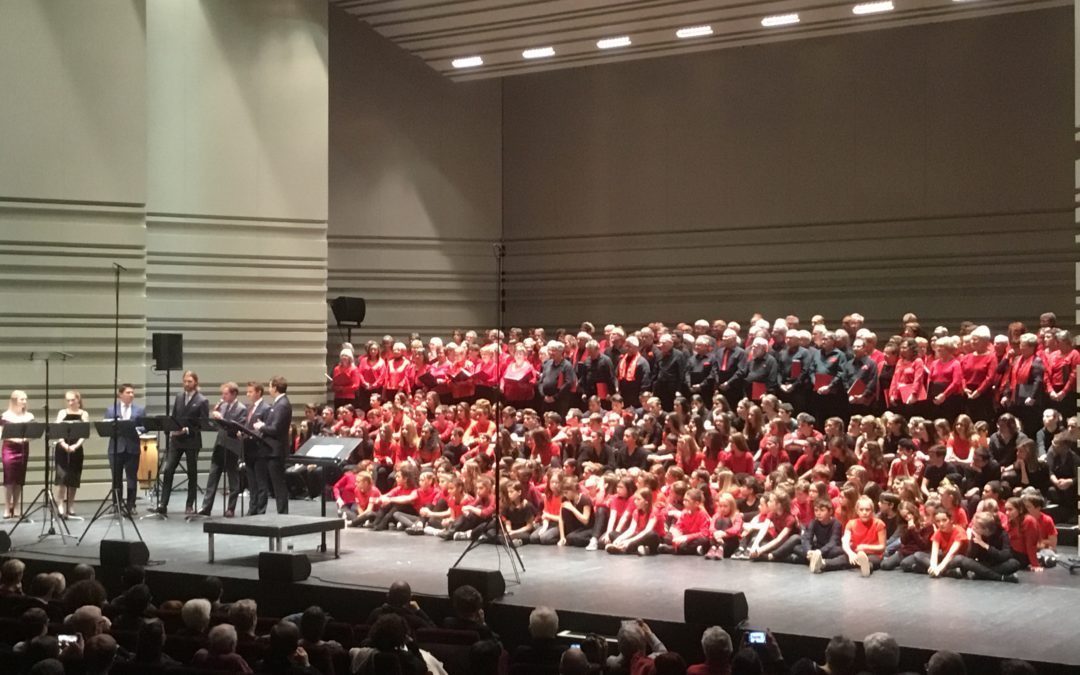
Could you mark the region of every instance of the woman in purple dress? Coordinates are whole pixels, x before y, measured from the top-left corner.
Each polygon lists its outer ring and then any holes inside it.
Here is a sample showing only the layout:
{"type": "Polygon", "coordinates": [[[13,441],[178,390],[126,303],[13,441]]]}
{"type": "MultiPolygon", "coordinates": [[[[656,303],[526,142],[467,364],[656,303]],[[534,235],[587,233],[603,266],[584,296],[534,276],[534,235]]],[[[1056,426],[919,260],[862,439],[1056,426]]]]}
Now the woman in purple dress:
{"type": "MultiPolygon", "coordinates": [[[[0,449],[0,458],[2,458],[5,501],[4,519],[18,518],[22,491],[25,480],[29,449],[29,439],[13,438],[5,438],[0,449]]],[[[34,421],[34,416],[27,411],[27,394],[23,391],[17,390],[12,392],[7,411],[0,415],[0,425],[27,423],[34,421]]]]}

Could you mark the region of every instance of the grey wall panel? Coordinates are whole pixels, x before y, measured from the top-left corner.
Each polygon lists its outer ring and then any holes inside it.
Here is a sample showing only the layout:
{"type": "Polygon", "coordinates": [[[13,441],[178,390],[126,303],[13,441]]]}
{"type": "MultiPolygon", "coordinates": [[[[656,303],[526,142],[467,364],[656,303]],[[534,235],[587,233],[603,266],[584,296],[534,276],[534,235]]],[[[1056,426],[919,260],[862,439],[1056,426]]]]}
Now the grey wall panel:
{"type": "MultiPolygon", "coordinates": [[[[388,333],[400,338],[415,330],[427,335],[445,335],[453,328],[487,326],[494,324],[494,259],[491,246],[501,235],[501,83],[453,84],[340,10],[330,8],[330,187],[327,297],[347,295],[368,299],[368,317],[362,330],[354,332],[354,342],[388,333]]],[[[329,345],[333,348],[341,341],[331,314],[327,312],[329,345]]]]}
{"type": "Polygon", "coordinates": [[[634,323],[723,317],[745,320],[752,312],[822,314],[833,320],[858,310],[881,328],[892,328],[902,312],[916,311],[925,323],[954,325],[966,317],[1002,324],[1012,318],[1032,319],[1042,310],[1071,315],[1075,255],[1070,193],[1071,8],[1065,8],[584,69],[518,77],[504,81],[504,230],[507,237],[511,324],[574,325],[584,319],[634,323]]]}

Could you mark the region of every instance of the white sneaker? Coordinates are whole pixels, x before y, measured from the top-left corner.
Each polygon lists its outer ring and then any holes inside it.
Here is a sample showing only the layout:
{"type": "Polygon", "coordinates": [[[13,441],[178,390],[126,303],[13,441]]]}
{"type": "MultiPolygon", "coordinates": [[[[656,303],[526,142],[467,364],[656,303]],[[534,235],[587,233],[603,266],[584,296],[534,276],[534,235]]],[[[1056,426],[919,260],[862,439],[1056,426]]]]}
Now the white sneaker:
{"type": "Polygon", "coordinates": [[[823,557],[820,550],[811,550],[808,554],[809,570],[810,568],[811,573],[818,574],[823,573],[823,557]]]}
{"type": "Polygon", "coordinates": [[[462,531],[463,532],[458,532],[454,533],[453,540],[458,541],[467,541],[470,537],[470,533],[462,531]]]}
{"type": "Polygon", "coordinates": [[[524,545],[524,543],[522,539],[518,538],[515,538],[511,540],[511,544],[514,548],[518,548],[524,545]]]}
{"type": "Polygon", "coordinates": [[[442,530],[433,526],[427,526],[423,528],[423,533],[430,536],[435,536],[439,534],[442,530]]]}
{"type": "Polygon", "coordinates": [[[593,537],[590,540],[586,548],[587,551],[594,551],[598,550],[598,543],[597,538],[593,537]]]}
{"type": "Polygon", "coordinates": [[[649,549],[646,546],[642,545],[637,547],[637,555],[642,556],[646,556],[650,555],[649,549]]]}
{"type": "Polygon", "coordinates": [[[856,563],[859,568],[862,577],[870,577],[872,570],[870,562],[866,553],[862,551],[859,551],[856,556],[856,563]]]}

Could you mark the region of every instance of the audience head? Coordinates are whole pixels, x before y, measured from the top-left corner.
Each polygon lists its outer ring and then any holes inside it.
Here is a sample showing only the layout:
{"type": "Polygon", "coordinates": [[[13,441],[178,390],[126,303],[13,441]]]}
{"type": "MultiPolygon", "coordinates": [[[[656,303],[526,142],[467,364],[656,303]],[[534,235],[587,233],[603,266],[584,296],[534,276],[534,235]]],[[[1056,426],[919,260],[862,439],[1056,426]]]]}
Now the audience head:
{"type": "Polygon", "coordinates": [[[644,652],[646,648],[646,642],[644,633],[640,627],[636,622],[628,621],[623,621],[617,634],[617,638],[619,653],[625,658],[629,658],[635,654],[644,652]]]}
{"type": "Polygon", "coordinates": [[[90,605],[103,607],[107,599],[107,591],[101,583],[92,579],[77,582],[69,586],[64,596],[65,608],[71,611],[83,606],[90,605]]]}
{"type": "Polygon", "coordinates": [[[665,652],[657,655],[654,659],[655,675],[685,675],[687,671],[687,665],[682,656],[674,652],[665,652]]]}
{"type": "Polygon", "coordinates": [[[83,652],[83,664],[86,675],[98,675],[108,673],[114,663],[118,649],[117,641],[109,634],[99,634],[85,640],[83,652]]]}
{"type": "Polygon", "coordinates": [[[100,607],[93,605],[86,605],[79,608],[68,617],[65,622],[74,632],[81,634],[84,640],[108,630],[111,624],[108,618],[104,617],[100,607]]]}
{"type": "Polygon", "coordinates": [[[731,638],[727,631],[717,625],[706,629],[702,636],[701,644],[706,662],[712,664],[726,664],[730,662],[733,652],[733,647],[731,638]]]}
{"type": "Polygon", "coordinates": [[[387,604],[393,607],[406,607],[412,600],[411,586],[407,582],[401,581],[395,581],[388,590],[387,597],[387,604]]]}
{"type": "Polygon", "coordinates": [[[145,583],[145,568],[139,565],[131,565],[124,569],[121,576],[121,584],[124,589],[130,588],[136,585],[145,583]]]}
{"type": "Polygon", "coordinates": [[[1000,671],[1001,675],[1036,675],[1036,670],[1030,663],[1017,659],[1009,659],[1001,662],[1000,667],[1000,671]]]}
{"type": "Polygon", "coordinates": [[[371,628],[368,638],[372,647],[380,651],[395,651],[405,644],[408,633],[408,627],[404,619],[398,614],[388,613],[380,616],[371,628]]]}
{"type": "Polygon", "coordinates": [[[826,646],[825,657],[826,665],[832,675],[851,673],[855,671],[856,649],[854,642],[846,637],[837,635],[833,637],[826,646]]]}
{"type": "Polygon", "coordinates": [[[80,563],[75,566],[69,575],[69,580],[71,584],[86,580],[94,580],[96,576],[96,572],[92,566],[84,563],[80,563]]]}
{"type": "Polygon", "coordinates": [[[222,623],[211,628],[208,635],[207,646],[209,653],[216,655],[226,655],[234,652],[237,644],[237,631],[233,625],[226,623],[222,623]]]}
{"type": "Polygon", "coordinates": [[[141,663],[159,663],[162,651],[166,636],[164,625],[160,620],[153,620],[142,623],[138,631],[135,661],[141,663]]]}
{"type": "Polygon", "coordinates": [[[150,589],[146,584],[140,583],[130,588],[123,596],[123,605],[121,611],[130,615],[141,615],[148,609],[152,598],[150,589]]]}
{"type": "MultiPolygon", "coordinates": [[[[279,663],[288,659],[296,652],[300,638],[299,628],[290,621],[281,621],[273,626],[269,635],[269,658],[272,662],[279,663]]],[[[374,643],[375,633],[374,626],[369,637],[374,643]]],[[[397,616],[395,615],[385,615],[381,620],[387,616],[397,616]]]]}
{"type": "Polygon", "coordinates": [[[473,644],[469,652],[470,673],[477,675],[497,675],[500,671],[500,662],[503,651],[502,645],[497,640],[489,639],[479,641],[473,644]]]}
{"type": "Polygon", "coordinates": [[[228,622],[234,626],[239,635],[254,635],[257,622],[257,603],[251,599],[242,599],[233,603],[230,607],[228,613],[228,622]]]}
{"type": "Polygon", "coordinates": [[[48,630],[49,618],[45,610],[39,607],[35,607],[24,610],[19,619],[20,624],[23,629],[23,640],[31,640],[36,637],[46,635],[48,630]]]}
{"type": "Polygon", "coordinates": [[[900,648],[895,639],[885,632],[877,632],[869,635],[864,638],[865,663],[867,668],[875,673],[883,675],[898,672],[900,661],[900,648]]]}
{"type": "Polygon", "coordinates": [[[63,663],[56,658],[48,658],[34,664],[29,671],[29,675],[65,675],[65,668],[63,663]]]}
{"type": "Polygon", "coordinates": [[[25,571],[25,563],[18,559],[12,558],[4,562],[0,567],[0,587],[7,589],[13,589],[17,587],[21,589],[21,585],[25,571]]]}
{"type": "Polygon", "coordinates": [[[559,675],[586,675],[590,672],[591,666],[585,654],[580,648],[575,647],[566,650],[562,655],[559,665],[559,675]]]}
{"type": "Polygon", "coordinates": [[[321,642],[328,619],[327,615],[321,607],[315,606],[310,606],[303,612],[300,622],[300,630],[303,640],[314,643],[321,642]]]}
{"type": "Polygon", "coordinates": [[[42,660],[59,658],[61,652],[59,642],[57,636],[47,635],[39,635],[28,641],[25,648],[24,658],[26,663],[35,663],[42,660]]]}
{"type": "Polygon", "coordinates": [[[529,631],[531,636],[535,639],[554,639],[558,633],[559,625],[559,621],[557,613],[551,608],[544,606],[536,607],[530,614],[529,619],[529,631]]]}
{"type": "Polygon", "coordinates": [[[210,601],[201,597],[189,600],[185,602],[181,610],[181,618],[185,627],[194,632],[199,633],[204,633],[207,629],[209,625],[211,613],[211,605],[210,601]]]}
{"type": "Polygon", "coordinates": [[[217,604],[221,600],[223,592],[223,587],[221,579],[215,576],[206,576],[199,584],[198,590],[196,594],[196,598],[202,598],[208,600],[212,606],[217,604]]]}
{"type": "Polygon", "coordinates": [[[762,675],[763,671],[763,666],[760,657],[755,649],[751,647],[744,647],[735,654],[732,660],[731,675],[762,675]]]}
{"type": "Polygon", "coordinates": [[[470,585],[464,585],[455,589],[452,598],[452,603],[455,614],[460,618],[465,619],[473,619],[482,620],[483,602],[483,598],[477,589],[470,585]]]}
{"type": "Polygon", "coordinates": [[[957,653],[952,651],[942,650],[932,655],[926,665],[926,671],[927,675],[966,675],[967,671],[962,657],[957,653]]]}

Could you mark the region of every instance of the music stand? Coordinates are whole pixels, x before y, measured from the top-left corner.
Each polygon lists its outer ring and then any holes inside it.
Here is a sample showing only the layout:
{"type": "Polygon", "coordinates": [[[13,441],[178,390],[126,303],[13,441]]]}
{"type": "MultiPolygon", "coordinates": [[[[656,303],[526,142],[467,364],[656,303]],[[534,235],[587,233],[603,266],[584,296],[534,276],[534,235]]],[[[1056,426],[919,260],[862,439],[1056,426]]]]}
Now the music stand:
{"type": "MultiPolygon", "coordinates": [[[[78,541],[79,546],[92,528],[95,522],[106,516],[115,516],[118,520],[122,539],[126,539],[126,533],[124,529],[124,519],[129,520],[139,540],[143,540],[131,511],[127,509],[121,494],[120,477],[123,469],[115,464],[120,459],[114,456],[114,465],[110,467],[112,473],[110,490],[103,498],[93,516],[78,541]]],[[[97,421],[92,424],[99,436],[103,438],[116,439],[122,436],[137,436],[141,427],[138,420],[114,420],[97,421]]],[[[119,405],[115,409],[119,414],[119,405]]]]}
{"type": "MultiPolygon", "coordinates": [[[[29,517],[36,511],[41,509],[44,513],[41,533],[38,538],[39,542],[57,534],[61,536],[62,542],[66,543],[66,538],[76,538],[71,534],[65,518],[59,512],[59,507],[51,490],[52,484],[50,476],[50,459],[47,453],[44,486],[32,502],[18,523],[12,528],[11,533],[24,521],[33,522],[29,517]],[[60,525],[60,533],[55,529],[56,522],[60,525]]],[[[55,438],[69,442],[73,442],[90,437],[90,423],[77,421],[50,422],[46,427],[46,439],[55,438]]],[[[46,453],[50,451],[46,440],[46,453]]]]}
{"type": "MultiPolygon", "coordinates": [[[[355,437],[313,436],[288,458],[292,464],[303,464],[308,463],[323,467],[323,485],[320,491],[321,517],[327,517],[326,509],[327,505],[325,480],[327,467],[331,465],[340,466],[350,457],[362,440],[355,437]]],[[[322,541],[319,551],[326,553],[326,536],[325,531],[322,535],[322,541]]]]}
{"type": "MultiPolygon", "coordinates": [[[[42,422],[27,422],[25,423],[7,423],[0,427],[2,431],[2,438],[7,439],[26,439],[29,446],[29,441],[39,439],[45,434],[47,425],[42,422]]],[[[30,522],[28,515],[29,511],[24,511],[20,518],[8,533],[9,535],[14,533],[15,529],[24,522],[30,522]]],[[[31,508],[37,500],[41,495],[39,494],[32,503],[31,508]]],[[[29,447],[26,452],[29,453],[29,447]]]]}
{"type": "MultiPolygon", "coordinates": [[[[137,423],[146,431],[151,431],[155,433],[164,433],[166,439],[170,438],[170,432],[175,431],[180,428],[176,421],[169,415],[161,415],[140,418],[137,423]]],[[[167,461],[169,444],[167,440],[165,453],[159,452],[158,465],[153,488],[155,501],[154,508],[155,510],[140,517],[140,520],[147,519],[167,519],[166,515],[155,512],[160,505],[162,462],[167,461]]]]}

